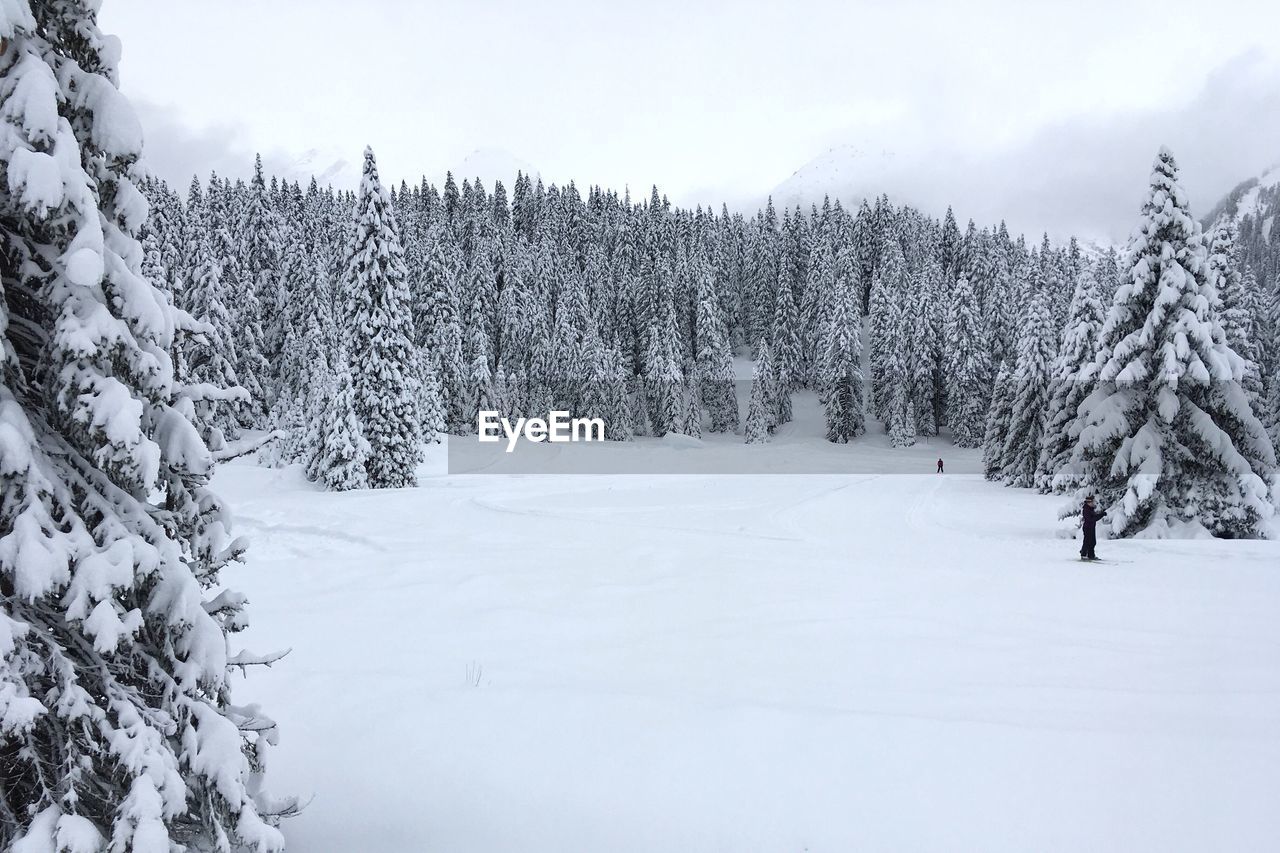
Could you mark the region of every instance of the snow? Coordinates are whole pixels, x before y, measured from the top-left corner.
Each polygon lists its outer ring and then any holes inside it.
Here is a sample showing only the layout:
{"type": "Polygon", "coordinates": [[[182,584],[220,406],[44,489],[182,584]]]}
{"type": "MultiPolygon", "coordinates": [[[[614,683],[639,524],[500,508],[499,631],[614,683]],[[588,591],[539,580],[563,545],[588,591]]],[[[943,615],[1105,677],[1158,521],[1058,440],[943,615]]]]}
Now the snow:
{"type": "Polygon", "coordinates": [[[104,272],[104,264],[100,249],[96,251],[92,248],[85,247],[71,250],[64,260],[67,277],[74,284],[81,287],[94,287],[100,283],[104,272]]]}
{"type": "Polygon", "coordinates": [[[0,0],[0,38],[9,39],[19,29],[34,29],[35,23],[29,7],[25,0],[0,0]]]}
{"type": "Polygon", "coordinates": [[[796,398],[796,421],[767,445],[642,439],[626,446],[660,470],[670,459],[710,454],[815,459],[870,457],[841,475],[445,475],[443,446],[433,446],[416,489],[325,493],[306,483],[298,469],[270,470],[236,462],[222,467],[213,481],[251,540],[249,565],[229,571],[228,583],[248,593],[253,626],[235,642],[259,652],[293,647],[292,655],[235,687],[239,700],[260,703],[282,727],[268,777],[273,791],[315,797],[305,812],[282,827],[292,849],[309,851],[757,851],[937,850],[960,851],[1181,851],[1270,849],[1280,828],[1274,797],[1280,786],[1280,542],[1218,540],[1101,542],[1102,565],[1078,562],[1075,543],[1054,538],[1061,498],[1004,488],[975,476],[979,450],[888,449],[882,428],[839,448],[822,442],[817,401],[796,398]],[[948,474],[894,475],[911,453],[946,457],[948,474]]]}
{"type": "Polygon", "coordinates": [[[779,210],[800,205],[806,208],[811,204],[821,205],[824,197],[841,200],[847,205],[855,206],[863,199],[869,200],[895,186],[892,177],[900,169],[894,152],[850,145],[841,145],[832,148],[807,163],[769,193],[779,210]]]}
{"type": "MultiPolygon", "coordinates": [[[[485,183],[489,191],[492,191],[494,180],[501,180],[510,197],[517,173],[523,173],[536,181],[540,176],[540,172],[534,165],[504,149],[492,148],[477,148],[469,153],[456,167],[451,170],[458,185],[465,179],[474,181],[478,177],[485,183]]],[[[436,177],[435,183],[440,186],[444,185],[445,173],[441,172],[436,177]]]]}
{"type": "Polygon", "coordinates": [[[1275,186],[1280,183],[1280,163],[1260,175],[1257,183],[1243,194],[1237,204],[1237,221],[1247,215],[1256,214],[1260,208],[1259,202],[1261,190],[1275,186]]]}
{"type": "MultiPolygon", "coordinates": [[[[361,181],[361,160],[351,158],[351,151],[343,151],[333,145],[320,148],[310,148],[300,154],[287,153],[279,151],[264,157],[268,167],[267,171],[278,175],[283,179],[300,182],[304,189],[313,175],[321,187],[330,185],[343,190],[355,190],[361,181]]],[[[472,181],[477,177],[482,177],[491,193],[493,180],[502,180],[510,197],[517,170],[537,178],[540,173],[534,165],[505,150],[493,148],[475,149],[459,161],[451,170],[459,187],[464,178],[472,181]]],[[[421,176],[395,172],[394,178],[387,181],[387,187],[398,187],[402,176],[413,187],[421,176]]],[[[443,187],[446,172],[442,169],[428,176],[432,183],[443,187]]]]}
{"type": "Polygon", "coordinates": [[[352,152],[329,146],[324,148],[310,148],[300,154],[294,154],[281,152],[270,158],[270,172],[277,174],[283,179],[300,182],[304,189],[313,176],[320,187],[333,186],[342,190],[354,190],[359,184],[361,177],[361,160],[351,158],[352,152]]]}

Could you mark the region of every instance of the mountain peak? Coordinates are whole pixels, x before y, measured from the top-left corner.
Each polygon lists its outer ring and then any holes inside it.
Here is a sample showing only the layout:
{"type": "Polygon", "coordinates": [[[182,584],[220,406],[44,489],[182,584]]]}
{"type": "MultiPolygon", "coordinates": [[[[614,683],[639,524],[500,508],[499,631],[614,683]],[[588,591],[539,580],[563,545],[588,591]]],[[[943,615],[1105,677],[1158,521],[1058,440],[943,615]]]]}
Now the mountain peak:
{"type": "Polygon", "coordinates": [[[896,154],[890,150],[852,144],[843,144],[831,148],[808,162],[775,188],[771,194],[776,205],[790,207],[821,203],[826,196],[848,205],[855,205],[865,198],[872,198],[888,190],[889,176],[896,163],[896,154]]]}
{"type": "Polygon", "coordinates": [[[1262,215],[1264,219],[1271,219],[1280,207],[1280,163],[1276,163],[1259,175],[1245,180],[1237,185],[1220,200],[1203,220],[1206,229],[1215,227],[1227,217],[1238,221],[1248,215],[1262,215]]]}

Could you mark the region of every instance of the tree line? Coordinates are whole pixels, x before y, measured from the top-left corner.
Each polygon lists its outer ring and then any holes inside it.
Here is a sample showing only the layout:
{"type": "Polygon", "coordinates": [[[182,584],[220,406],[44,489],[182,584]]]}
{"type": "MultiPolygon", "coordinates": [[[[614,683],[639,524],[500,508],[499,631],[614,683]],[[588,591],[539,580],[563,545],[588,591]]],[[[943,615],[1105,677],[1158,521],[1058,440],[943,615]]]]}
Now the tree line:
{"type": "MultiPolygon", "coordinates": [[[[1161,195],[1187,223],[1170,240],[1136,237],[1123,253],[1011,238],[1005,225],[959,228],[950,208],[941,221],[881,197],[850,212],[838,201],[778,212],[771,202],[751,216],[674,206],[654,188],[642,202],[593,185],[586,193],[517,174],[510,197],[500,180],[490,189],[480,179],[383,187],[372,151],[366,149],[361,187],[352,193],[265,178],[259,159],[250,183],[194,179],[184,199],[155,179],[145,185],[153,211],[143,231],[144,268],[183,309],[208,321],[214,333],[178,341],[178,365],[197,380],[246,388],[246,404],[218,421],[225,441],[248,427],[282,435],[269,461],[304,463],[310,477],[338,489],[412,484],[424,441],[474,431],[479,410],[495,410],[512,419],[563,409],[605,421],[609,438],[734,432],[757,444],[792,417],[793,394],[814,391],[824,410],[827,440],[845,444],[871,428],[884,430],[895,447],[946,431],[959,447],[982,447],[987,476],[1015,486],[1062,492],[1106,478],[1080,458],[1103,369],[1096,361],[1116,349],[1125,322],[1140,324],[1143,348],[1170,334],[1169,347],[1137,368],[1113,367],[1122,383],[1171,372],[1173,383],[1237,384],[1245,393],[1209,416],[1235,448],[1246,448],[1249,468],[1269,484],[1280,427],[1278,300],[1271,242],[1252,220],[1221,217],[1207,235],[1190,216],[1171,155],[1156,160],[1169,185],[1161,195]],[[1166,330],[1173,290],[1160,298],[1167,251],[1189,253],[1171,273],[1192,311],[1166,330]],[[756,359],[744,422],[735,390],[735,355],[756,359]],[[1211,350],[1188,355],[1197,339],[1211,350]]],[[[1216,534],[1258,533],[1256,511],[1243,520],[1209,521],[1198,502],[1194,515],[1216,534]]],[[[1213,438],[1202,435],[1159,457],[1162,467],[1213,438]]],[[[1143,209],[1142,233],[1158,229],[1155,210],[1143,209]]],[[[1238,487],[1234,507],[1254,493],[1238,487]]]]}
{"type": "Polygon", "coordinates": [[[517,418],[561,408],[605,420],[612,437],[737,431],[758,442],[791,417],[791,395],[799,389],[815,390],[823,402],[830,441],[850,441],[879,420],[898,445],[947,429],[961,446],[981,446],[998,365],[1014,357],[1027,304],[1041,291],[1052,328],[1065,325],[1076,281],[1090,270],[1108,295],[1120,278],[1114,250],[1089,259],[1073,239],[1064,248],[1012,238],[1005,227],[960,229],[950,211],[939,221],[882,197],[851,212],[838,202],[777,212],[771,203],[753,216],[674,207],[654,188],[643,202],[593,186],[583,199],[573,182],[562,188],[520,174],[510,196],[500,180],[490,189],[479,180],[383,188],[371,152],[366,152],[364,178],[356,194],[265,178],[259,164],[249,184],[218,178],[192,182],[185,199],[157,180],[145,184],[153,212],[143,232],[146,272],[169,291],[176,304],[214,325],[217,336],[180,342],[180,366],[204,381],[234,383],[248,390],[248,403],[218,422],[228,440],[245,428],[285,431],[276,459],[307,462],[314,475],[338,488],[360,485],[370,426],[343,403],[361,376],[393,369],[405,378],[406,412],[397,428],[428,440],[439,432],[467,434],[483,407],[517,418]],[[364,321],[354,306],[371,291],[408,345],[367,359],[349,338],[364,321]],[[744,423],[733,389],[736,353],[755,357],[757,381],[744,423]],[[358,270],[350,262],[368,247],[352,246],[358,226],[388,259],[358,270]]]}

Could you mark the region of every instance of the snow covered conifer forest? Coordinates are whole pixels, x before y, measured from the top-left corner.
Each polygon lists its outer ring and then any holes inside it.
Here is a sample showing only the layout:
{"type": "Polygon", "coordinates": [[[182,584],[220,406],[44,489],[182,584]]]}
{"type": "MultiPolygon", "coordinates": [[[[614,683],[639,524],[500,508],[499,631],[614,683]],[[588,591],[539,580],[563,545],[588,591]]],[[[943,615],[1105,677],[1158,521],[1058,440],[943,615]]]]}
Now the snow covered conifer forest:
{"type": "MultiPolygon", "coordinates": [[[[1280,600],[1272,561],[1280,495],[1280,181],[1243,183],[1212,211],[1193,211],[1174,153],[1159,147],[1124,245],[1033,235],[878,196],[787,205],[673,204],[660,190],[449,174],[442,182],[388,178],[369,146],[354,189],[269,172],[260,156],[246,181],[207,172],[173,187],[149,167],[140,121],[119,86],[120,40],[101,31],[94,0],[0,0],[0,849],[17,853],[281,852],[291,820],[350,798],[351,812],[307,834],[311,845],[369,843],[368,849],[432,849],[422,839],[347,835],[387,801],[412,814],[406,790],[484,802],[513,772],[530,778],[563,756],[581,779],[551,778],[581,810],[542,820],[531,800],[482,840],[433,811],[445,849],[575,849],[574,818],[598,849],[703,849],[765,837],[772,850],[810,843],[787,819],[804,814],[828,849],[894,849],[886,824],[871,836],[782,796],[787,818],[760,824],[741,814],[703,835],[678,763],[643,764],[688,749],[693,774],[734,755],[744,802],[773,793],[742,745],[819,729],[841,746],[839,767],[789,753],[771,756],[808,793],[857,787],[848,767],[895,761],[861,751],[881,737],[865,721],[889,718],[887,741],[919,763],[955,748],[959,771],[1001,751],[895,726],[991,724],[1055,733],[1026,747],[1060,761],[1094,720],[1130,732],[1129,709],[1068,692],[1102,671],[1090,692],[1148,697],[1175,697],[1159,736],[1180,737],[1207,718],[1276,759],[1275,711],[1276,682],[1259,658],[1279,642],[1273,614],[1244,602],[1280,600]],[[556,410],[602,420],[608,440],[661,453],[739,452],[756,461],[820,449],[819,460],[873,459],[869,477],[694,478],[491,478],[441,474],[447,443],[473,440],[482,411],[515,420],[556,410]],[[1105,543],[1137,566],[1130,579],[1033,571],[1024,583],[989,548],[1006,547],[1024,562],[1072,535],[1086,497],[1096,499],[1105,543]],[[461,638],[493,653],[513,692],[479,709],[439,684],[461,638]],[[285,785],[265,784],[279,736],[272,704],[241,700],[258,682],[290,714],[318,694],[308,759],[293,758],[285,785]],[[474,790],[391,765],[386,731],[423,737],[474,790]],[[1009,658],[995,646],[1059,642],[1072,648],[1135,645],[1140,661],[1009,658]],[[637,795],[631,806],[601,804],[585,785],[598,752],[615,766],[646,766],[618,786],[637,795]],[[667,813],[690,835],[614,833],[600,819],[608,810],[667,813]],[[1214,680],[1196,661],[1221,659],[1232,698],[1208,709],[1186,699],[1214,680]],[[1200,633],[1184,637],[1146,593],[1160,585],[1200,633]],[[1206,616],[1193,609],[1223,554],[1223,605],[1206,616]],[[298,782],[357,788],[301,808],[298,782]],[[1023,678],[998,702],[974,686],[1013,669],[1023,678]],[[575,721],[595,745],[586,750],[545,720],[575,721]],[[289,646],[300,647],[305,676],[278,676],[289,646]],[[243,581],[274,618],[251,623],[243,581]],[[964,533],[923,519],[942,509],[962,518],[964,533]],[[366,770],[395,793],[358,793],[366,770]],[[384,658],[373,664],[356,647],[374,637],[384,658]],[[396,679],[425,671],[421,696],[396,679]],[[258,565],[240,526],[265,543],[258,565]],[[759,719],[784,707],[801,722],[759,719]],[[1171,552],[1161,540],[1199,540],[1171,552]]],[[[1265,792],[1276,767],[1233,752],[1225,798],[1265,792]]],[[[1149,793],[1165,767],[1140,749],[1135,787],[1149,793]]],[[[1167,849],[1167,839],[1223,840],[1170,830],[1114,849],[1167,849]]],[[[1118,837],[1109,822],[1074,838],[1082,848],[1118,837]]],[[[903,808],[872,784],[868,814],[903,808]]],[[[931,802],[939,793],[913,776],[897,782],[931,802]]],[[[492,682],[469,660],[468,692],[492,682]]],[[[992,840],[961,816],[965,841],[992,840]]],[[[1241,830],[1244,843],[1266,834],[1261,819],[1241,830]]],[[[1188,801],[1173,793],[1160,803],[1189,814],[1188,801]]]]}
{"type": "Polygon", "coordinates": [[[142,230],[146,269],[171,289],[173,302],[213,324],[224,347],[206,365],[247,389],[255,389],[233,418],[221,421],[224,435],[280,429],[283,438],[267,453],[276,463],[304,463],[332,489],[412,483],[420,442],[476,430],[476,412],[491,407],[513,418],[558,409],[594,412],[614,438],[735,431],[741,418],[747,442],[766,442],[790,418],[792,394],[810,389],[826,402],[828,440],[852,442],[870,414],[899,447],[945,430],[961,448],[983,446],[991,478],[1043,491],[1103,490],[1117,536],[1197,522],[1214,535],[1262,536],[1276,466],[1277,254],[1243,250],[1235,225],[1203,231],[1178,191],[1173,156],[1163,152],[1135,242],[1126,247],[1085,253],[1077,242],[1029,244],[999,223],[960,229],[949,209],[941,221],[884,197],[849,211],[837,201],[777,212],[771,203],[751,216],[671,206],[655,186],[647,199],[593,186],[560,188],[520,174],[510,194],[500,181],[423,182],[387,190],[379,181],[372,150],[357,195],[265,177],[260,166],[248,184],[211,177],[183,197],[157,179],[142,186],[153,208],[142,230]],[[1117,416],[1112,406],[1140,405],[1169,420],[1155,445],[1140,431],[1111,438],[1124,444],[1124,454],[1152,452],[1116,475],[1120,443],[1092,452],[1089,420],[1117,416]],[[1205,397],[1164,414],[1158,385],[1137,390],[1152,366],[1189,335],[1207,348],[1184,366],[1166,368],[1174,386],[1204,384],[1205,397]],[[1234,475],[1211,515],[1176,460],[1185,453],[1211,459],[1203,476],[1234,475]],[[744,413],[732,396],[734,353],[751,352],[761,381],[744,413]],[[1196,319],[1185,329],[1179,319],[1167,333],[1177,339],[1150,338],[1145,328],[1176,292],[1196,319]],[[1172,237],[1158,230],[1165,198],[1172,199],[1183,230],[1172,237]],[[1155,265],[1166,246],[1184,258],[1169,282],[1155,265]],[[1121,384],[1121,397],[1099,398],[1098,382],[1121,384]],[[1152,504],[1131,522],[1125,500],[1152,504]],[[1115,475],[1131,490],[1102,488],[1115,475]],[[1121,340],[1135,324],[1142,342],[1121,340]]]}

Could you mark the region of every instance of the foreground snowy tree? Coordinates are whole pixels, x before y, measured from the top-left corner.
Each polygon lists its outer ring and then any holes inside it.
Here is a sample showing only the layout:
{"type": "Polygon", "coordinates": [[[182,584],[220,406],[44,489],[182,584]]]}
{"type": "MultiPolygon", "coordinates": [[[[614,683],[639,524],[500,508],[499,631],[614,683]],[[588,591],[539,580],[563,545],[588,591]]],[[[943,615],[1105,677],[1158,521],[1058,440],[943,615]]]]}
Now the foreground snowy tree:
{"type": "Polygon", "coordinates": [[[265,752],[276,735],[270,720],[231,701],[231,670],[254,660],[228,652],[228,634],[245,626],[242,595],[220,588],[220,569],[241,555],[242,543],[229,538],[230,515],[207,485],[214,463],[195,404],[239,397],[239,392],[177,382],[170,354],[179,328],[198,334],[203,328],[140,275],[142,252],[135,236],[148,211],[136,184],[143,135],[117,84],[118,42],[98,30],[94,2],[8,0],[0,6],[0,173],[7,177],[0,198],[0,609],[0,849],[22,853],[46,851],[161,853],[184,849],[280,851],[284,842],[259,787],[265,752]]]}
{"type": "Polygon", "coordinates": [[[416,469],[422,457],[410,297],[398,226],[387,191],[381,185],[372,149],[365,148],[362,180],[357,194],[353,228],[348,245],[344,275],[348,328],[347,341],[355,386],[355,405],[362,432],[370,448],[366,467],[370,488],[406,487],[416,485],[416,469]]]}
{"type": "Polygon", "coordinates": [[[1201,530],[1224,536],[1262,536],[1274,510],[1268,486],[1274,476],[1274,453],[1262,425],[1251,410],[1244,387],[1245,364],[1228,345],[1215,308],[1218,300],[1208,270],[1200,226],[1191,216],[1172,153],[1163,148],[1155,160],[1141,225],[1130,242],[1130,276],[1119,288],[1101,333],[1101,350],[1095,364],[1099,386],[1080,404],[1081,434],[1072,459],[1081,469],[1081,492],[1095,492],[1113,536],[1163,536],[1201,530]]]}

